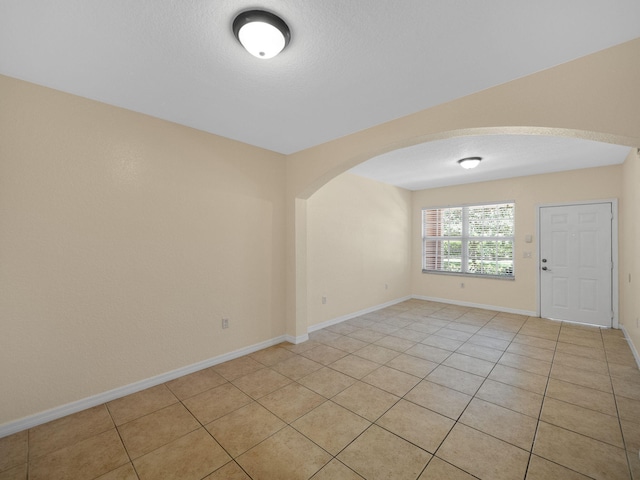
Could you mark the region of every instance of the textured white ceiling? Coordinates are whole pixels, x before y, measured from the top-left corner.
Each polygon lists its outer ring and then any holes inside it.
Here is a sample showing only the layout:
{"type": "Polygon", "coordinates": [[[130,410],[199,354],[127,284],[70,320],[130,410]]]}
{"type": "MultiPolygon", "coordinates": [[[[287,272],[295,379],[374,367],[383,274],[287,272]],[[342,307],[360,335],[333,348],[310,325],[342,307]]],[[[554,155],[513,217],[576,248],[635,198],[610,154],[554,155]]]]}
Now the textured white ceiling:
{"type": "Polygon", "coordinates": [[[256,4],[254,0],[0,0],[0,73],[126,108],[283,153],[291,153],[580,57],[640,36],[640,0],[404,0],[397,2],[386,0],[263,0],[256,4]],[[269,61],[254,58],[242,49],[232,34],[231,23],[238,12],[259,6],[279,14],[290,26],[293,40],[281,55],[269,61]]]}
{"type": "Polygon", "coordinates": [[[553,172],[618,164],[622,164],[630,151],[629,147],[587,140],[536,135],[487,135],[461,137],[430,142],[398,150],[376,157],[353,168],[349,172],[365,177],[411,190],[416,190],[553,172]],[[483,161],[475,169],[465,170],[458,165],[457,160],[472,156],[481,156],[483,161]]]}

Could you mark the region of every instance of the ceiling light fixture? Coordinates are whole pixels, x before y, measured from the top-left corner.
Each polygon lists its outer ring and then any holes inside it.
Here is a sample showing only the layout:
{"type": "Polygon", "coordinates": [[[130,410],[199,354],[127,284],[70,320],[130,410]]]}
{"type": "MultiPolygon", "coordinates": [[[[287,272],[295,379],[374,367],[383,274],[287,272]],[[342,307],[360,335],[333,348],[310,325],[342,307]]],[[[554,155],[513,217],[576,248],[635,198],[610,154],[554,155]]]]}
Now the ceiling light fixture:
{"type": "Polygon", "coordinates": [[[257,58],[266,59],[272,58],[279,54],[288,44],[291,36],[290,31],[286,23],[279,17],[271,13],[260,10],[251,10],[239,14],[235,19],[233,23],[233,33],[246,50],[257,58]]]}
{"type": "Polygon", "coordinates": [[[472,169],[478,166],[480,162],[482,159],[482,157],[466,157],[468,158],[464,158],[457,161],[458,164],[465,169],[472,169]]]}

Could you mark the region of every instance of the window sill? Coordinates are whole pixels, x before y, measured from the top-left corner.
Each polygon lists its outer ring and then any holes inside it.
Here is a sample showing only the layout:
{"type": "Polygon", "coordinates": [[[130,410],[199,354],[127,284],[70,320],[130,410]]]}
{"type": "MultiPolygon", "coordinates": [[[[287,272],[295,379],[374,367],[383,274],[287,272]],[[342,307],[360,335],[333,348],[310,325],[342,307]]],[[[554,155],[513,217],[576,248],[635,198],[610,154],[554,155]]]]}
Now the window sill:
{"type": "Polygon", "coordinates": [[[503,280],[510,281],[515,281],[515,275],[510,276],[492,275],[477,274],[457,272],[449,272],[429,270],[424,270],[423,268],[422,273],[425,274],[430,274],[450,276],[454,276],[470,278],[489,279],[503,280]]]}

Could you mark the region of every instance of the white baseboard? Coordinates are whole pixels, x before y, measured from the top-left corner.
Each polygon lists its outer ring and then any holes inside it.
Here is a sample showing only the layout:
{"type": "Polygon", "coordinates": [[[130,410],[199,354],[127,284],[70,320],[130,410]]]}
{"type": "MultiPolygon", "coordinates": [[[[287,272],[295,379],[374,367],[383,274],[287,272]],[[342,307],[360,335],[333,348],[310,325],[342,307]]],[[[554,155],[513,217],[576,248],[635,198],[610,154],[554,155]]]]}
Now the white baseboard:
{"type": "Polygon", "coordinates": [[[89,397],[17,420],[0,425],[0,438],[43,424],[48,422],[125,396],[155,386],[180,377],[257,351],[286,341],[293,343],[300,343],[308,338],[308,335],[296,337],[284,335],[266,341],[243,348],[184,367],[89,397]]]}
{"type": "Polygon", "coordinates": [[[412,298],[411,296],[404,297],[387,302],[355,312],[331,319],[321,323],[308,327],[308,332],[313,332],[342,322],[365,314],[374,312],[382,309],[402,302],[408,300],[412,298]]]}
{"type": "Polygon", "coordinates": [[[290,335],[286,335],[284,336],[284,340],[288,342],[296,345],[304,342],[310,339],[308,334],[305,334],[300,336],[295,337],[290,335]]]}
{"type": "Polygon", "coordinates": [[[498,306],[481,304],[440,298],[417,295],[412,295],[411,298],[416,299],[437,302],[469,307],[477,308],[496,311],[536,317],[538,316],[537,312],[498,306]]]}
{"type": "Polygon", "coordinates": [[[632,352],[636,362],[636,363],[639,369],[640,367],[640,356],[637,350],[635,345],[632,340],[629,334],[624,325],[619,325],[620,329],[622,330],[626,340],[632,352]]]}

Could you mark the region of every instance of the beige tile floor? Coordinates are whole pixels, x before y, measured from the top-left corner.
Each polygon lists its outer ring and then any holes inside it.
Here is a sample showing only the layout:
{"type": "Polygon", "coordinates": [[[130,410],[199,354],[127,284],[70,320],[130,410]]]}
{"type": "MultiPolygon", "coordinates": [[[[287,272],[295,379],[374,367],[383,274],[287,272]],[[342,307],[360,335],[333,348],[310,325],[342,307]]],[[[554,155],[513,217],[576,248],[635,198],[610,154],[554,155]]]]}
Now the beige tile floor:
{"type": "Polygon", "coordinates": [[[622,333],[528,317],[412,300],[311,333],[309,341],[299,345],[281,344],[5,438],[0,439],[0,480],[83,479],[117,480],[324,479],[518,479],[640,479],[640,373],[622,333]]]}

